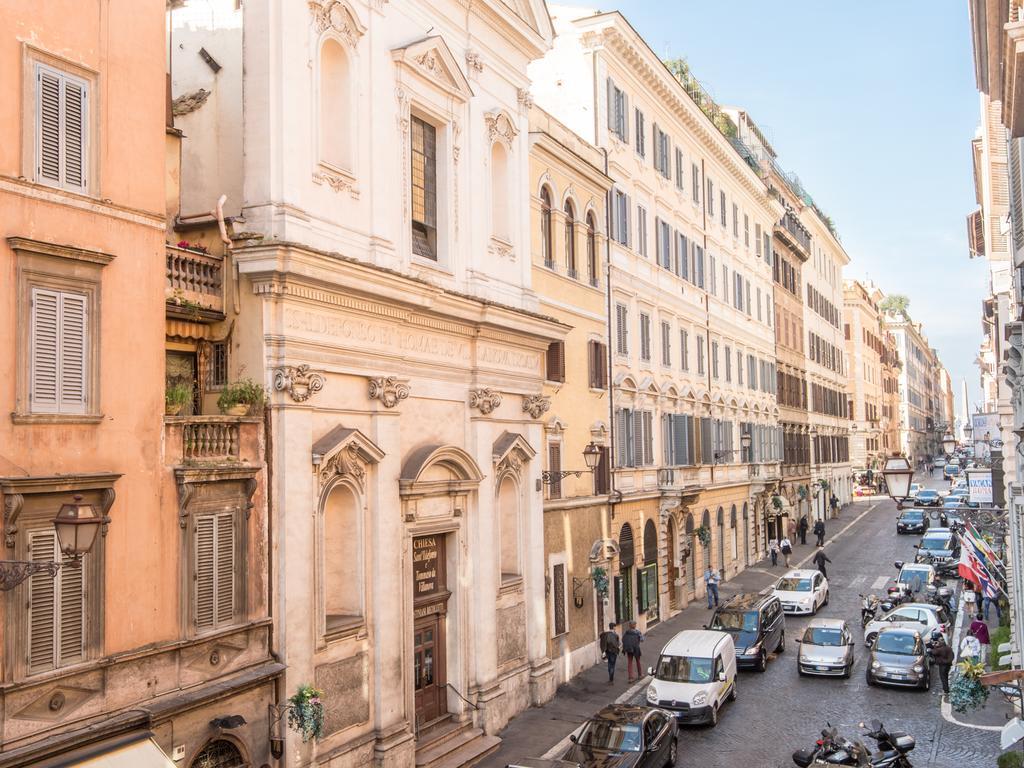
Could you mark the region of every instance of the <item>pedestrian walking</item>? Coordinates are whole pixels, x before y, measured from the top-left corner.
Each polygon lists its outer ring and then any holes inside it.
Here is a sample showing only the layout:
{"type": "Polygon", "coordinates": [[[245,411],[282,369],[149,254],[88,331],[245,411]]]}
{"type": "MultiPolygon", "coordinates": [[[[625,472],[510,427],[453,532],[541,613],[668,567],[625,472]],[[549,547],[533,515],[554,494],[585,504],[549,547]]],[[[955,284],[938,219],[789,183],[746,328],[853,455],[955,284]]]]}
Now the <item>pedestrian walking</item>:
{"type": "Polygon", "coordinates": [[[822,520],[819,520],[815,522],[812,530],[817,538],[816,546],[820,547],[824,546],[825,530],[825,526],[822,520]]]}
{"type": "Polygon", "coordinates": [[[976,662],[980,659],[982,652],[980,642],[969,630],[962,639],[959,648],[959,657],[961,660],[966,659],[976,662]]]}
{"type": "Polygon", "coordinates": [[[824,577],[827,578],[827,573],[825,563],[831,561],[825,553],[824,550],[818,550],[812,559],[813,562],[824,577]]]}
{"type": "Polygon", "coordinates": [[[983,595],[980,586],[974,585],[972,583],[972,588],[974,595],[974,602],[976,611],[980,613],[983,609],[983,595]]]}
{"type": "Polygon", "coordinates": [[[949,677],[950,669],[954,661],[954,656],[953,649],[948,645],[940,632],[936,631],[932,634],[934,643],[930,652],[934,663],[938,668],[944,694],[949,695],[949,677]]]}
{"type": "Polygon", "coordinates": [[[1000,609],[998,596],[992,597],[985,595],[983,599],[983,615],[986,622],[989,620],[989,610],[990,606],[994,607],[997,620],[1001,622],[1001,609],[1000,609]]]}
{"type": "Polygon", "coordinates": [[[608,631],[602,634],[600,641],[600,649],[607,662],[608,676],[608,683],[613,684],[614,678],[616,661],[620,651],[621,646],[619,636],[615,630],[616,625],[615,622],[610,622],[608,631]]]}
{"type": "Polygon", "coordinates": [[[791,539],[795,538],[797,530],[796,521],[790,517],[787,522],[787,537],[791,539]]]}
{"type": "Polygon", "coordinates": [[[830,499],[830,505],[833,515],[833,516],[837,516],[839,511],[839,501],[837,496],[833,493],[830,499]]]}
{"type": "Polygon", "coordinates": [[[779,547],[778,542],[774,539],[769,541],[768,549],[771,559],[771,563],[774,568],[779,563],[777,563],[779,551],[779,547]]]}
{"type": "Polygon", "coordinates": [[[708,609],[719,606],[719,599],[718,586],[720,582],[720,578],[719,573],[714,569],[709,567],[705,570],[704,579],[706,586],[706,593],[708,605],[708,609]]]}
{"type": "Polygon", "coordinates": [[[629,682],[640,679],[641,675],[641,650],[640,645],[643,641],[643,635],[637,628],[636,621],[630,621],[629,627],[623,635],[622,642],[622,648],[627,658],[627,677],[629,682]],[[632,672],[634,664],[636,668],[635,678],[632,672]]]}
{"type": "Polygon", "coordinates": [[[970,634],[977,638],[981,646],[980,660],[983,664],[987,661],[990,642],[990,637],[987,625],[983,619],[982,613],[978,612],[975,619],[971,624],[969,630],[970,634]]]}
{"type": "Polygon", "coordinates": [[[790,567],[790,557],[792,554],[792,544],[788,536],[782,539],[779,543],[780,549],[783,555],[786,567],[790,567]]]}
{"type": "Polygon", "coordinates": [[[798,526],[799,535],[801,545],[805,545],[808,529],[808,522],[806,516],[801,516],[798,526]]]}

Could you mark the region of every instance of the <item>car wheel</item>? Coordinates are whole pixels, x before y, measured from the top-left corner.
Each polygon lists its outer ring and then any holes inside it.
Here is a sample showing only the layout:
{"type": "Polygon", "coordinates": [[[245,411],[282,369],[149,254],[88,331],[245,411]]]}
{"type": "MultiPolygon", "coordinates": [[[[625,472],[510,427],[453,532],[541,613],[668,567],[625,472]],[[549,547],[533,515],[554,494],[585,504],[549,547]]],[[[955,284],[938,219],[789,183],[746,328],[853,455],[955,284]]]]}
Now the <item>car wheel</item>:
{"type": "Polygon", "coordinates": [[[784,629],[780,634],[779,642],[776,648],[776,653],[780,654],[785,652],[785,640],[786,642],[785,633],[784,629]]]}
{"type": "Polygon", "coordinates": [[[673,738],[669,746],[669,752],[668,759],[665,765],[673,768],[676,764],[678,748],[678,737],[673,738]]]}
{"type": "Polygon", "coordinates": [[[824,599],[823,606],[827,606],[829,603],[830,596],[828,590],[826,590],[824,599]]]}
{"type": "Polygon", "coordinates": [[[759,655],[757,668],[759,672],[764,673],[767,667],[767,653],[763,647],[759,655]]]}
{"type": "Polygon", "coordinates": [[[728,696],[728,701],[732,702],[736,701],[737,697],[737,685],[734,679],[732,687],[728,696]]]}
{"type": "Polygon", "coordinates": [[[711,711],[710,722],[710,726],[713,727],[717,726],[719,721],[719,714],[717,705],[712,705],[711,711]]]}
{"type": "Polygon", "coordinates": [[[870,672],[870,670],[866,670],[865,674],[866,682],[867,686],[874,686],[875,682],[870,672]]]}
{"type": "Polygon", "coordinates": [[[851,676],[853,666],[852,662],[844,668],[843,677],[845,679],[849,679],[851,676]]]}

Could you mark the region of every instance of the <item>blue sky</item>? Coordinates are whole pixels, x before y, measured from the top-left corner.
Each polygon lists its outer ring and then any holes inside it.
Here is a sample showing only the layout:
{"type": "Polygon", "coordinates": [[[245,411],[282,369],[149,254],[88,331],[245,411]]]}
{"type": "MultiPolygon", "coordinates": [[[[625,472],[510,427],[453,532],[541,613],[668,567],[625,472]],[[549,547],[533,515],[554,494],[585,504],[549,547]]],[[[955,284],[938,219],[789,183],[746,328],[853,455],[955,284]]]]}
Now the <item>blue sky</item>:
{"type": "Polygon", "coordinates": [[[909,295],[911,316],[920,321],[951,374],[959,404],[960,380],[966,377],[972,402],[979,396],[977,369],[973,363],[981,337],[980,302],[988,286],[984,263],[967,259],[965,216],[975,208],[970,146],[979,118],[979,98],[975,87],[966,0],[927,2],[920,0],[859,0],[851,4],[830,0],[735,0],[729,3],[686,0],[674,3],[622,0],[601,10],[619,9],[662,58],[685,56],[693,72],[721,104],[745,107],[773,143],[783,167],[796,173],[819,205],[834,219],[851,260],[846,276],[872,278],[884,291],[909,295]]]}

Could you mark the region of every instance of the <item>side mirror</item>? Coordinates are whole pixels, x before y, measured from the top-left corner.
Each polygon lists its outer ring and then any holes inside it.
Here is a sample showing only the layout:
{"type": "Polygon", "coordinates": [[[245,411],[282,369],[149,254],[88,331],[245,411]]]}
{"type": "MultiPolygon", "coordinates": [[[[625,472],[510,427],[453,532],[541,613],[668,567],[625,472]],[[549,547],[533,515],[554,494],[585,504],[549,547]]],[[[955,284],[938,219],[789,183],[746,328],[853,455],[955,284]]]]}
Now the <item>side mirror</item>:
{"type": "Polygon", "coordinates": [[[573,744],[577,743],[577,736],[574,734],[570,734],[569,738],[570,742],[575,743],[573,744]]]}
{"type": "Polygon", "coordinates": [[[647,674],[654,677],[655,671],[653,666],[648,666],[647,669],[647,674]]]}
{"type": "Polygon", "coordinates": [[[703,624],[705,625],[702,625],[705,630],[709,629],[709,628],[708,624],[703,624]]]}
{"type": "Polygon", "coordinates": [[[902,569],[904,565],[904,561],[899,560],[894,563],[896,569],[902,569]]]}
{"type": "Polygon", "coordinates": [[[794,643],[798,644],[802,643],[802,640],[800,639],[794,639],[794,643]]]}
{"type": "Polygon", "coordinates": [[[727,678],[726,674],[723,670],[722,672],[719,672],[718,679],[719,682],[726,682],[727,678]]]}

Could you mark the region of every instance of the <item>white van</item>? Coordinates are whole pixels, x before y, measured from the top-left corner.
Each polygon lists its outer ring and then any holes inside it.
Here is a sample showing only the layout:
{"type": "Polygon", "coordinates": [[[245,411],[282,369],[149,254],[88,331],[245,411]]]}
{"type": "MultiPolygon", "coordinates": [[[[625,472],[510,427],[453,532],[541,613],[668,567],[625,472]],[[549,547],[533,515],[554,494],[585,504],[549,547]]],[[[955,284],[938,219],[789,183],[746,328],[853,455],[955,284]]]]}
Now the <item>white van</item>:
{"type": "Polygon", "coordinates": [[[680,723],[704,723],[717,724],[720,710],[726,700],[734,700],[736,696],[736,657],[733,639],[728,633],[708,630],[685,630],[675,635],[663,648],[656,667],[647,669],[653,679],[647,690],[646,697],[649,704],[672,712],[680,723]]]}

